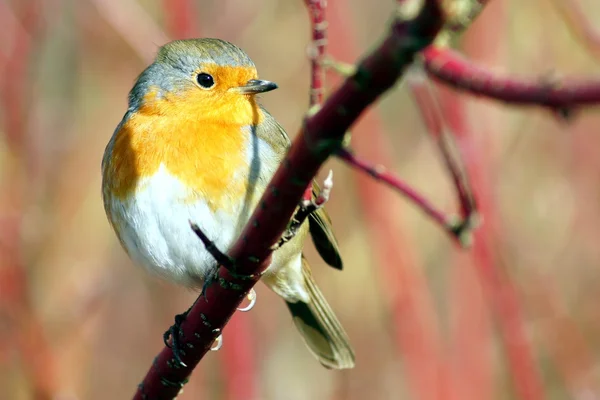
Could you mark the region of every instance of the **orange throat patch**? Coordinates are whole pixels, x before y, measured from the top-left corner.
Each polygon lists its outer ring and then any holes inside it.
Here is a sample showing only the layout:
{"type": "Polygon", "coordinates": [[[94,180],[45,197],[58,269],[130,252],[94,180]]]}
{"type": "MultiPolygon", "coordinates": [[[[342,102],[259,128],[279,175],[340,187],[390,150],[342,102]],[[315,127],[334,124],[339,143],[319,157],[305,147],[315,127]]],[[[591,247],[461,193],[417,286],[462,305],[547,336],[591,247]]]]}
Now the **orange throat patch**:
{"type": "Polygon", "coordinates": [[[242,96],[225,109],[203,112],[202,105],[182,94],[159,99],[154,92],[146,96],[144,104],[123,123],[113,138],[112,152],[108,156],[104,173],[106,188],[116,199],[125,200],[139,190],[142,178],[152,178],[162,165],[189,190],[184,202],[205,201],[212,210],[228,208],[241,198],[246,189],[248,172],[247,147],[249,143],[249,131],[243,128],[261,123],[263,115],[254,99],[242,96]]]}

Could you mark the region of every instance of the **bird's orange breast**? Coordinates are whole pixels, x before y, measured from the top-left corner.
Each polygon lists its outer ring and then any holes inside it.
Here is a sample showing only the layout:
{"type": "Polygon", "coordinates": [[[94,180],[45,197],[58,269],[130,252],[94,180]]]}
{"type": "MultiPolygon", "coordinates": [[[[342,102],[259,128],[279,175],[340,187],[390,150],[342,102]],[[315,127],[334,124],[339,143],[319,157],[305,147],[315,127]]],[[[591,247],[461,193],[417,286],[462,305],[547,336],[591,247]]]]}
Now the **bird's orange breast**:
{"type": "MultiPolygon", "coordinates": [[[[112,195],[121,200],[127,199],[139,189],[143,178],[152,178],[162,164],[168,172],[189,189],[189,194],[182,201],[204,200],[212,210],[227,208],[242,197],[247,185],[248,165],[246,148],[249,134],[244,125],[260,122],[262,115],[255,103],[250,106],[257,108],[250,112],[255,120],[243,125],[237,122],[228,122],[241,118],[220,118],[202,119],[195,108],[193,102],[170,99],[159,100],[154,97],[136,112],[130,115],[115,135],[111,153],[105,168],[105,183],[112,195]]],[[[245,112],[234,108],[231,113],[245,112]]]]}

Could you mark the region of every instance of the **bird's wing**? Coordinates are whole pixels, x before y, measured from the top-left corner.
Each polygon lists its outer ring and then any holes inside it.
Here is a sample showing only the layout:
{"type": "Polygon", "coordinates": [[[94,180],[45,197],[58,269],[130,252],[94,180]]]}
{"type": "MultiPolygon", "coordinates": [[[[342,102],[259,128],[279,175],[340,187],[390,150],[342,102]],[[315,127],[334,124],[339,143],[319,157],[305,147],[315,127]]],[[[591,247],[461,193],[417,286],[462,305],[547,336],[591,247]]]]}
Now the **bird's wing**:
{"type": "MultiPolygon", "coordinates": [[[[321,207],[314,212],[309,216],[309,227],[311,236],[318,252],[326,263],[335,268],[341,270],[343,266],[338,243],[332,229],[332,224],[329,216],[325,208],[321,207]]],[[[317,183],[313,180],[313,199],[318,195],[319,187],[317,183]]]]}
{"type": "MultiPolygon", "coordinates": [[[[336,269],[342,269],[343,265],[340,254],[338,243],[332,231],[332,224],[325,208],[321,207],[314,212],[309,216],[309,230],[314,243],[317,250],[325,262],[336,269]]],[[[262,107],[265,117],[263,122],[257,130],[257,135],[272,146],[277,152],[281,154],[282,160],[291,145],[291,142],[285,131],[275,119],[262,107]]],[[[316,198],[320,189],[317,183],[313,180],[313,198],[316,198]]]]}

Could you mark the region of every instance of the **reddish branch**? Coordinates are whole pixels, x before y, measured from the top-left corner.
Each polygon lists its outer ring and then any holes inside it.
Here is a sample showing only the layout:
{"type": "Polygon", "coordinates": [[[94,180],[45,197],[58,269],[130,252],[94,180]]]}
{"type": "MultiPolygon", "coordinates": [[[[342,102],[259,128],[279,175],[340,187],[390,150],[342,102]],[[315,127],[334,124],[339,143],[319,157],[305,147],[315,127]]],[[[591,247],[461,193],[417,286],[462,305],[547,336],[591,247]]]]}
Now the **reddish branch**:
{"type": "Polygon", "coordinates": [[[157,45],[162,45],[168,41],[168,37],[145,10],[138,2],[132,1],[122,1],[118,2],[111,0],[91,0],[101,17],[113,28],[141,59],[148,63],[152,62],[155,56],[157,45]]]}
{"type": "Polygon", "coordinates": [[[442,25],[442,14],[436,0],[426,0],[422,8],[414,18],[398,12],[398,17],[384,41],[365,59],[360,63],[355,74],[347,79],[327,100],[318,112],[306,119],[286,158],[276,173],[245,229],[229,254],[235,261],[236,270],[233,274],[223,267],[218,270],[218,278],[207,287],[205,295],[208,301],[197,301],[181,326],[180,341],[185,352],[181,359],[188,367],[179,366],[174,362],[172,350],[166,346],[155,360],[135,395],[136,399],[172,399],[178,394],[193,369],[208,350],[246,294],[254,285],[268,265],[271,254],[271,247],[281,236],[301,199],[307,185],[314,177],[324,161],[341,147],[345,133],[365,109],[396,82],[417,53],[433,40],[442,25]]]}
{"type": "MultiPolygon", "coordinates": [[[[390,329],[389,334],[393,344],[391,349],[397,358],[402,360],[407,392],[416,399],[454,398],[454,391],[435,312],[434,302],[415,243],[406,233],[400,221],[402,214],[396,194],[356,168],[355,178],[356,194],[366,231],[367,247],[370,251],[375,268],[373,277],[378,281],[377,290],[383,297],[383,305],[390,320],[386,322],[390,329]]],[[[364,156],[386,165],[393,165],[395,160],[394,153],[386,136],[380,114],[377,109],[372,109],[352,130],[352,141],[364,156]]],[[[330,22],[329,37],[335,57],[347,60],[356,58],[356,33],[350,21],[352,17],[350,0],[332,2],[328,13],[330,22]]],[[[363,379],[375,381],[388,368],[384,363],[363,371],[363,379]]],[[[372,394],[371,388],[357,388],[353,393],[355,397],[367,397],[372,394]]],[[[367,352],[370,345],[363,343],[367,352]]],[[[340,394],[339,399],[349,398],[340,394]]],[[[352,70],[354,66],[340,70],[352,70]]]]}
{"type": "MultiPolygon", "coordinates": [[[[475,243],[473,255],[475,271],[492,307],[500,329],[515,387],[519,397],[525,399],[536,399],[543,398],[543,393],[540,376],[535,364],[533,350],[526,337],[522,314],[516,290],[500,265],[496,263],[491,253],[493,244],[491,224],[475,232],[475,243]]],[[[500,77],[470,63],[448,49],[431,46],[422,53],[425,61],[425,67],[430,74],[450,85],[501,100],[544,105],[565,111],[579,102],[577,88],[566,90],[546,82],[541,82],[535,85],[510,78],[500,77]]],[[[473,181],[473,186],[478,195],[482,214],[493,222],[499,221],[489,185],[486,178],[480,152],[471,152],[465,159],[468,175],[473,181]]],[[[451,132],[461,144],[472,143],[468,126],[466,122],[464,105],[459,99],[451,98],[445,90],[442,100],[444,115],[450,129],[446,129],[438,123],[428,123],[429,129],[438,129],[437,136],[451,132]]],[[[439,110],[432,98],[427,99],[424,95],[431,97],[431,92],[424,90],[422,84],[420,91],[413,91],[422,112],[430,113],[439,110]]],[[[475,379],[468,384],[475,384],[475,379]]]]}
{"type": "Polygon", "coordinates": [[[372,165],[358,157],[350,151],[346,149],[338,151],[337,156],[353,167],[368,174],[377,180],[382,182],[403,195],[409,199],[428,215],[445,230],[458,239],[460,236],[460,227],[455,220],[436,208],[422,195],[410,186],[398,178],[388,171],[381,165],[372,165]]]}
{"type": "Polygon", "coordinates": [[[447,169],[450,173],[460,205],[461,221],[455,221],[452,227],[456,236],[462,245],[469,245],[472,240],[471,235],[471,230],[478,222],[475,200],[462,164],[460,154],[456,148],[452,132],[444,121],[440,108],[439,102],[433,94],[432,89],[425,80],[408,80],[415,102],[429,133],[435,141],[442,156],[447,169]]]}
{"type": "Polygon", "coordinates": [[[572,80],[540,79],[536,82],[529,80],[499,75],[472,63],[457,53],[446,48],[430,46],[423,53],[425,67],[429,74],[438,80],[456,88],[469,92],[476,95],[488,97],[509,103],[546,106],[566,113],[576,106],[600,103],[600,80],[586,80],[576,81],[572,80]]]}
{"type": "Polygon", "coordinates": [[[166,29],[169,35],[173,39],[180,39],[196,37],[198,36],[198,28],[195,22],[197,19],[195,6],[193,1],[189,0],[163,0],[164,15],[166,19],[165,22],[166,29]]]}
{"type": "MultiPolygon", "coordinates": [[[[14,40],[10,47],[12,53],[7,56],[0,80],[0,97],[4,111],[2,115],[4,119],[4,128],[5,137],[10,148],[17,153],[21,152],[25,143],[25,98],[28,74],[29,57],[33,44],[32,32],[29,28],[35,27],[38,17],[38,6],[35,1],[31,1],[21,6],[20,19],[15,12],[12,27],[8,26],[8,31],[12,28],[14,40]]],[[[3,12],[12,15],[7,5],[2,5],[3,12]]]]}
{"type": "Polygon", "coordinates": [[[23,235],[22,228],[27,195],[25,182],[30,181],[32,155],[27,136],[27,126],[29,109],[27,105],[27,96],[31,87],[29,76],[30,63],[35,41],[41,30],[40,4],[37,0],[16,4],[14,15],[7,5],[0,4],[0,11],[14,21],[13,26],[3,26],[4,34],[13,34],[14,40],[8,47],[11,51],[6,58],[6,65],[0,66],[3,73],[0,79],[0,102],[4,110],[1,131],[5,134],[4,139],[12,155],[2,160],[4,167],[0,176],[0,182],[4,181],[0,191],[0,203],[3,207],[0,217],[0,317],[8,326],[8,334],[0,338],[2,342],[17,349],[31,388],[32,396],[38,399],[52,399],[57,392],[56,369],[53,354],[44,334],[44,327],[37,315],[30,298],[29,277],[21,242],[23,235]]]}
{"type": "MultiPolygon", "coordinates": [[[[430,399],[439,398],[442,392],[446,398],[453,398],[454,390],[445,358],[430,288],[426,280],[416,247],[399,222],[403,215],[398,206],[396,195],[366,174],[364,169],[355,168],[356,197],[359,203],[366,230],[367,247],[373,258],[374,276],[379,281],[378,291],[383,297],[383,305],[389,318],[386,322],[397,358],[403,361],[407,391],[415,398],[430,399]]],[[[386,165],[394,165],[394,153],[385,135],[380,113],[374,108],[352,130],[352,141],[365,157],[386,165]]],[[[340,59],[347,60],[356,58],[356,35],[350,23],[352,7],[347,0],[332,2],[328,14],[330,24],[329,33],[332,55],[340,59]]],[[[376,379],[388,368],[383,363],[365,372],[363,379],[376,379]]],[[[370,388],[356,388],[353,395],[368,397],[371,393],[370,388]]],[[[355,67],[339,68],[337,63],[332,66],[344,76],[355,67]]],[[[338,399],[349,398],[339,393],[338,399]]]]}
{"type": "MultiPolygon", "coordinates": [[[[442,95],[441,103],[444,107],[444,116],[464,152],[468,154],[464,159],[468,175],[470,177],[481,214],[486,221],[482,228],[474,231],[474,244],[472,252],[473,267],[482,289],[492,309],[494,318],[497,322],[502,345],[506,355],[518,399],[543,399],[541,381],[530,342],[527,337],[522,308],[514,284],[506,273],[506,267],[497,262],[493,253],[495,242],[494,233],[501,231],[500,216],[496,211],[499,207],[495,202],[488,177],[489,173],[485,161],[486,147],[481,147],[473,151],[467,152],[466,146],[473,146],[473,135],[466,119],[466,111],[463,103],[459,102],[448,90],[440,91],[442,95]]],[[[457,268],[464,267],[462,262],[457,268]]]]}
{"type": "Polygon", "coordinates": [[[460,159],[460,155],[456,150],[452,135],[443,120],[439,104],[433,95],[429,86],[425,80],[417,79],[408,79],[411,90],[428,131],[433,137],[443,157],[444,162],[451,175],[460,207],[460,217],[447,215],[436,208],[423,196],[410,186],[380,165],[372,165],[365,161],[360,159],[348,149],[342,149],[337,153],[338,157],[353,167],[370,175],[386,184],[409,199],[418,207],[455,238],[461,246],[470,246],[472,239],[471,231],[479,221],[474,198],[460,159]]]}
{"type": "MultiPolygon", "coordinates": [[[[498,326],[499,334],[517,398],[531,400],[544,398],[542,379],[536,364],[534,349],[528,337],[520,300],[514,284],[506,272],[506,267],[495,256],[494,251],[497,245],[496,235],[502,235],[502,216],[498,213],[499,207],[496,201],[489,177],[494,175],[489,161],[491,156],[489,141],[475,140],[475,134],[487,138],[493,137],[495,123],[490,124],[485,132],[474,132],[470,127],[465,100],[457,98],[449,88],[438,86],[444,118],[465,156],[464,161],[481,213],[486,222],[482,227],[474,232],[474,244],[472,254],[472,266],[487,301],[490,305],[494,319],[498,326]]],[[[479,51],[486,55],[488,48],[496,48],[502,44],[498,39],[494,29],[487,29],[483,32],[479,31],[469,37],[466,47],[473,52],[479,51]]],[[[459,258],[456,267],[465,268],[464,258],[459,258]]],[[[501,11],[496,15],[497,21],[504,17],[501,11]]]]}
{"type": "Polygon", "coordinates": [[[309,12],[312,36],[312,41],[309,47],[309,55],[311,62],[311,80],[310,107],[323,102],[325,72],[323,66],[323,62],[326,50],[327,40],[327,22],[325,17],[326,13],[326,0],[305,0],[306,6],[309,12]]]}
{"type": "MultiPolygon", "coordinates": [[[[327,0],[305,0],[306,7],[308,11],[312,37],[309,47],[309,57],[311,61],[311,73],[310,96],[309,103],[310,107],[320,105],[323,101],[325,81],[325,70],[323,64],[326,51],[327,39],[326,5],[327,0]]],[[[308,185],[303,197],[306,201],[312,199],[312,183],[308,185]]]]}

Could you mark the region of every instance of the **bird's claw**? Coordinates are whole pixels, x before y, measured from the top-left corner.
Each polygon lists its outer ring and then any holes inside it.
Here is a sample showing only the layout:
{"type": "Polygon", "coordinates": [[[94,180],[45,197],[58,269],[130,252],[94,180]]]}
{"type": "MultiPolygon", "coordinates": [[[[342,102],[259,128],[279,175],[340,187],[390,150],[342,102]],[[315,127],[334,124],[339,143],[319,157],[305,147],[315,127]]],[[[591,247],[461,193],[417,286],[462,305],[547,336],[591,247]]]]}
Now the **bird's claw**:
{"type": "Polygon", "coordinates": [[[317,197],[313,199],[305,199],[301,202],[288,227],[281,237],[279,241],[272,246],[271,249],[273,251],[277,250],[287,242],[293,239],[304,222],[311,214],[321,208],[328,201],[333,185],[333,173],[331,169],[323,183],[323,187],[317,197]]]}
{"type": "Polygon", "coordinates": [[[246,297],[249,301],[249,303],[246,307],[238,308],[237,309],[238,311],[245,312],[250,311],[254,306],[256,302],[256,297],[257,299],[256,293],[254,289],[250,289],[246,297]]]}
{"type": "Polygon", "coordinates": [[[180,339],[181,333],[182,335],[181,325],[186,318],[189,312],[189,310],[181,314],[176,315],[174,323],[163,335],[163,340],[166,346],[172,349],[173,355],[175,360],[179,365],[183,367],[188,367],[181,359],[182,351],[181,353],[180,339]],[[169,343],[169,339],[171,339],[171,343],[169,343]]]}
{"type": "MultiPolygon", "coordinates": [[[[223,341],[222,334],[221,334],[215,339],[214,344],[210,349],[210,351],[218,351],[223,345],[223,341]]],[[[212,332],[220,332],[220,329],[216,329],[212,332]]]]}
{"type": "Polygon", "coordinates": [[[202,285],[201,297],[204,297],[205,301],[208,302],[208,299],[206,295],[207,289],[210,285],[218,279],[218,270],[219,266],[218,265],[208,273],[204,280],[203,287],[202,285]]]}

